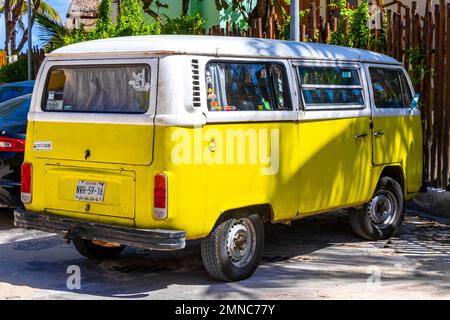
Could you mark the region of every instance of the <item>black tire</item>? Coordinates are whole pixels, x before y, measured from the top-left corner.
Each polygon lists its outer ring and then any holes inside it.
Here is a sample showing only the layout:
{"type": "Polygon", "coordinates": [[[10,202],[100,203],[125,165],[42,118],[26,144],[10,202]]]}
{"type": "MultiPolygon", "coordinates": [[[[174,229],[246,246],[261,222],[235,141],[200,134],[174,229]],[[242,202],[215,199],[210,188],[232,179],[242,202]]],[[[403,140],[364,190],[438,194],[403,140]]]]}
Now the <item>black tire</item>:
{"type": "Polygon", "coordinates": [[[264,248],[264,227],[260,216],[256,214],[251,215],[227,219],[215,227],[207,237],[202,240],[201,249],[203,263],[208,273],[215,279],[230,282],[243,280],[248,278],[254,273],[260,262],[264,248]],[[240,248],[242,248],[242,254],[245,254],[240,261],[236,256],[241,254],[240,248]],[[231,240],[234,245],[231,246],[231,240]],[[241,239],[245,239],[243,243],[241,239]],[[248,230],[249,235],[246,234],[248,230]],[[233,249],[228,248],[233,247],[233,249]]]}
{"type": "Polygon", "coordinates": [[[113,259],[119,256],[125,248],[125,246],[115,247],[106,247],[95,244],[90,240],[78,238],[73,239],[73,243],[78,252],[83,256],[90,259],[97,260],[106,260],[113,259]]]}
{"type": "Polygon", "coordinates": [[[373,197],[364,207],[362,210],[355,210],[349,213],[349,219],[351,227],[356,234],[364,239],[374,241],[388,239],[397,233],[402,223],[404,216],[404,200],[402,188],[397,181],[389,177],[382,177],[379,182],[373,197]]]}

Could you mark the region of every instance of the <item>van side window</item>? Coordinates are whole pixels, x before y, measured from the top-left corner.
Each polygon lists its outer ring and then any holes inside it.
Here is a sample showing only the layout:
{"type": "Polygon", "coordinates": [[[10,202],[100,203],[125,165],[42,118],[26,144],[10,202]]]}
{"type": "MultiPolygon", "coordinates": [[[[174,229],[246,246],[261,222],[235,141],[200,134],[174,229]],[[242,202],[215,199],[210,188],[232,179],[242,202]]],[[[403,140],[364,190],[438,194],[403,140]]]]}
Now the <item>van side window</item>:
{"type": "Polygon", "coordinates": [[[374,100],[376,108],[385,109],[389,109],[408,108],[412,100],[410,88],[402,71],[398,69],[380,68],[375,68],[371,67],[370,70],[374,100]]]}
{"type": "Polygon", "coordinates": [[[270,111],[291,110],[287,94],[287,86],[284,69],[281,65],[274,63],[241,63],[221,62],[219,63],[209,63],[206,68],[207,98],[209,111],[270,111]]]}
{"type": "Polygon", "coordinates": [[[147,65],[135,65],[101,66],[94,66],[58,67],[52,69],[47,80],[46,88],[43,99],[42,110],[56,112],[76,112],[99,113],[144,113],[149,109],[150,95],[150,67],[147,65]]]}
{"type": "Polygon", "coordinates": [[[364,95],[359,70],[354,67],[302,66],[298,66],[297,72],[304,104],[306,110],[323,109],[339,109],[364,108],[364,95]]]}

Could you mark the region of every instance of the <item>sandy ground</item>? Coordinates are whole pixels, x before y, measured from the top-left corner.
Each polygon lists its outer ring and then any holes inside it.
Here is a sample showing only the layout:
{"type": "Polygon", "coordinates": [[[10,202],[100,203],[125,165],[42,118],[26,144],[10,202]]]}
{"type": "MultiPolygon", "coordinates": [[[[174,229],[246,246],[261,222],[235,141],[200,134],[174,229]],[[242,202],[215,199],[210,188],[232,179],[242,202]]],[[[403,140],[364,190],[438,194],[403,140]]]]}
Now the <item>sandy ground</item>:
{"type": "Polygon", "coordinates": [[[118,260],[101,262],[90,261],[81,257],[71,245],[66,245],[59,237],[45,233],[15,229],[12,225],[12,212],[0,211],[0,299],[7,299],[450,299],[450,220],[431,218],[411,212],[407,216],[399,234],[389,241],[375,242],[363,242],[352,233],[345,214],[337,213],[308,218],[287,225],[267,225],[266,230],[265,252],[262,264],[250,279],[236,283],[221,283],[210,278],[202,266],[198,242],[189,243],[185,250],[175,253],[160,253],[128,248],[118,260]],[[71,287],[75,283],[68,273],[73,268],[79,268],[81,275],[80,289],[71,287]]]}

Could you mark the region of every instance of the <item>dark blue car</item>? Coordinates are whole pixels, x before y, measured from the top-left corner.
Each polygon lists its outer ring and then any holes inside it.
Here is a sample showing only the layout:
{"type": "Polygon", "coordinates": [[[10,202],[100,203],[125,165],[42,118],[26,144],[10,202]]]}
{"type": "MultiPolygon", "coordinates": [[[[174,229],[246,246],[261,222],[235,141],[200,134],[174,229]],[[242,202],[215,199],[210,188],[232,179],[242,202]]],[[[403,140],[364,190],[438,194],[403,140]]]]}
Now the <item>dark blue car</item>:
{"type": "Polygon", "coordinates": [[[2,103],[17,97],[32,93],[33,91],[35,81],[23,81],[23,82],[0,84],[0,103],[2,103]]]}
{"type": "Polygon", "coordinates": [[[25,83],[20,83],[4,85],[0,85],[0,207],[17,207],[21,206],[20,195],[21,165],[24,159],[24,153],[27,122],[27,116],[30,106],[32,89],[30,81],[25,83]]]}

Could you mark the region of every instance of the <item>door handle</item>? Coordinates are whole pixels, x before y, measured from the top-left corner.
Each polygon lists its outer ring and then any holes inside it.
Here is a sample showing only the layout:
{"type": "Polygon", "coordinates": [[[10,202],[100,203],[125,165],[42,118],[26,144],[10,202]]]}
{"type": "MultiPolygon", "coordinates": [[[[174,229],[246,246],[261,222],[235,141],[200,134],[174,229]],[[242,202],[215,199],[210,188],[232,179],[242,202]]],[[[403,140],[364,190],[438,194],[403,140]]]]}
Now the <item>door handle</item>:
{"type": "Polygon", "coordinates": [[[358,139],[365,138],[369,135],[366,133],[362,133],[364,134],[359,134],[354,136],[355,139],[358,139]]]}
{"type": "Polygon", "coordinates": [[[384,132],[380,131],[375,131],[374,134],[375,137],[380,137],[384,135],[384,132]]]}

